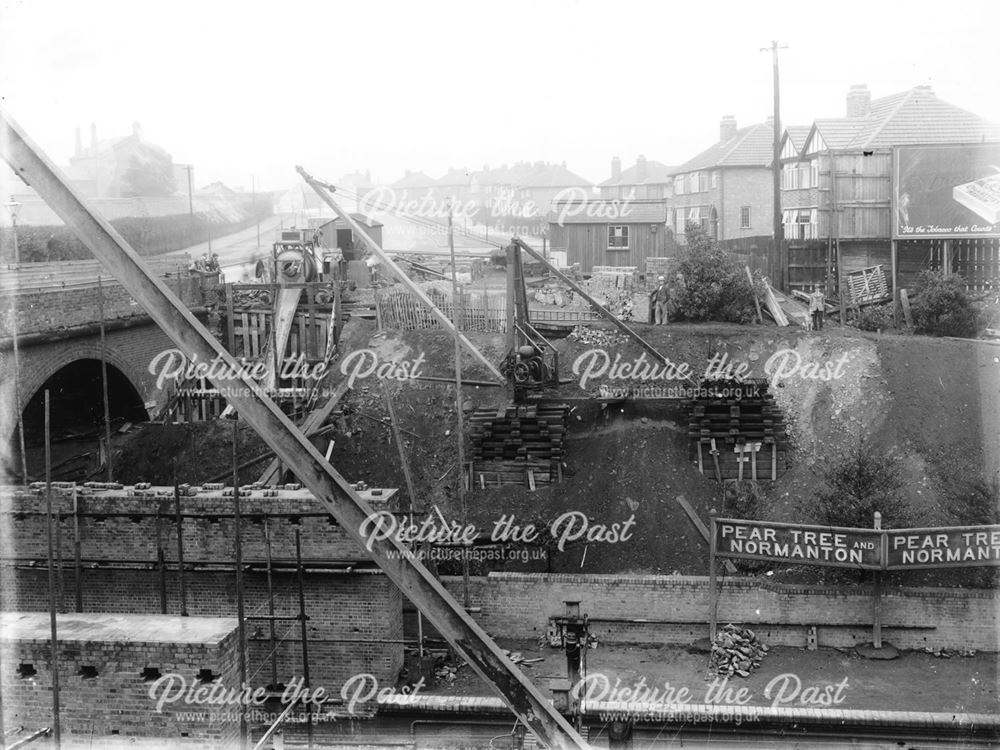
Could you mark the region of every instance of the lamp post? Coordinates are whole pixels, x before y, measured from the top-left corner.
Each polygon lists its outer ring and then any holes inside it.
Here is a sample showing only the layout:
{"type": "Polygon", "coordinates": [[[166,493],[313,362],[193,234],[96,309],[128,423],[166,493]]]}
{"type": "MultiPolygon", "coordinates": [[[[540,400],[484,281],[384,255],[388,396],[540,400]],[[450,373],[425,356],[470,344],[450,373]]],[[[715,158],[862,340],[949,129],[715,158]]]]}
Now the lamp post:
{"type": "Polygon", "coordinates": [[[13,232],[13,253],[15,266],[20,263],[19,253],[19,249],[17,225],[17,217],[22,204],[16,202],[12,196],[10,202],[5,205],[10,214],[13,232]]]}

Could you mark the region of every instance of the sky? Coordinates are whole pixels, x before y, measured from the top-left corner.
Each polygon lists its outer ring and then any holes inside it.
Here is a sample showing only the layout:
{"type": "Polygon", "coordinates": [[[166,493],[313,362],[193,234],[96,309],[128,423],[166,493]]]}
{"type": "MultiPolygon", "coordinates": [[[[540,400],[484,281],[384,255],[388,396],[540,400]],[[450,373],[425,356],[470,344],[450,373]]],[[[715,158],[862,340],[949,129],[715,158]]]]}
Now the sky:
{"type": "Polygon", "coordinates": [[[842,2],[598,2],[587,0],[472,2],[204,1],[0,0],[0,95],[3,107],[57,164],[67,165],[79,126],[87,143],[93,122],[101,139],[128,134],[137,120],[147,139],[165,148],[177,163],[194,163],[197,186],[217,180],[248,189],[253,176],[261,190],[280,190],[296,183],[295,164],[334,182],[346,171],[370,169],[375,181],[391,182],[413,169],[438,177],[451,167],[477,169],[525,160],[560,162],[592,182],[607,179],[614,155],[630,166],[638,155],[676,166],[718,141],[720,118],[732,114],[741,127],[765,120],[772,110],[771,40],[788,46],[780,51],[782,123],[809,125],[814,118],[842,116],[849,86],[865,83],[875,98],[929,84],[940,98],[1000,123],[1000,3],[990,0],[908,3],[842,2]]]}

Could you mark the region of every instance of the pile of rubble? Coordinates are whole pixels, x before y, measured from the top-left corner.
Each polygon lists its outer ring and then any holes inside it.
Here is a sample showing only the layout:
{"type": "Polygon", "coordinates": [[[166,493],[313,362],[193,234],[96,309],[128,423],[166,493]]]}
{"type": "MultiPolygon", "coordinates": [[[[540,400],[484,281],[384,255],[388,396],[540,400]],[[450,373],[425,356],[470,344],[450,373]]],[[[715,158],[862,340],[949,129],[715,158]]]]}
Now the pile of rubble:
{"type": "Polygon", "coordinates": [[[573,291],[564,289],[556,285],[547,285],[535,291],[534,296],[534,300],[542,304],[564,307],[572,303],[574,296],[573,291]]]}
{"type": "Polygon", "coordinates": [[[767,646],[759,642],[754,631],[731,624],[728,624],[718,631],[712,646],[710,662],[710,671],[715,674],[726,677],[737,675],[741,677],[748,677],[751,670],[759,665],[768,650],[767,646]]]}
{"type": "Polygon", "coordinates": [[[600,347],[609,347],[628,342],[628,337],[616,331],[607,331],[586,326],[576,326],[567,337],[577,341],[584,345],[600,347]]]}

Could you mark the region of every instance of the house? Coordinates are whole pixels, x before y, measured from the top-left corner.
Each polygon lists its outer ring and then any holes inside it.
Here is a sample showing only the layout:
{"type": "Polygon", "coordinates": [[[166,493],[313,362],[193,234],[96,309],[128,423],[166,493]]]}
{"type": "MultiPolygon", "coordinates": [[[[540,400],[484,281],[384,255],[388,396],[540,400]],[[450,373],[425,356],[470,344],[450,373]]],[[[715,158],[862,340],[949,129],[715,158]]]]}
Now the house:
{"type": "Polygon", "coordinates": [[[472,180],[472,174],[467,169],[450,168],[443,176],[435,182],[435,193],[443,199],[451,199],[457,204],[464,204],[473,199],[471,186],[472,180]]]}
{"type": "Polygon", "coordinates": [[[338,189],[349,201],[354,203],[355,210],[360,210],[362,204],[365,199],[376,188],[371,178],[370,169],[363,172],[357,171],[346,173],[335,183],[338,189]]]}
{"type": "Polygon", "coordinates": [[[800,129],[787,129],[781,143],[783,225],[789,248],[790,273],[792,288],[823,280],[828,269],[839,268],[841,274],[880,264],[902,285],[910,285],[920,270],[933,267],[972,274],[980,285],[1000,275],[1000,217],[997,212],[977,211],[963,204],[959,194],[976,181],[993,175],[1000,158],[1000,126],[937,98],[930,86],[921,86],[873,100],[866,85],[855,85],[847,93],[845,117],[816,119],[803,138],[800,129]]]}
{"type": "Polygon", "coordinates": [[[644,274],[647,258],[673,255],[676,247],[667,222],[668,209],[666,200],[644,200],[592,199],[585,201],[566,201],[553,204],[548,215],[548,234],[552,251],[566,251],[567,264],[579,263],[582,273],[590,273],[595,266],[636,266],[644,274]]]}
{"type": "Polygon", "coordinates": [[[98,141],[96,124],[91,124],[90,145],[84,148],[80,128],[76,129],[74,154],[70,159],[67,174],[74,186],[89,198],[108,198],[170,196],[180,191],[186,193],[188,175],[185,167],[173,163],[171,155],[163,149],[145,139],[140,124],[134,121],[130,135],[98,141]]]}
{"type": "Polygon", "coordinates": [[[406,170],[403,177],[388,186],[395,192],[397,200],[408,199],[421,199],[428,196],[437,197],[437,181],[420,171],[415,171],[406,170]]]}
{"type": "Polygon", "coordinates": [[[609,199],[617,198],[622,199],[626,198],[659,200],[672,198],[672,189],[673,179],[671,175],[675,168],[653,160],[647,160],[643,154],[637,157],[636,164],[622,171],[621,159],[616,156],[611,161],[611,177],[598,185],[601,197],[609,199]]]}
{"type": "MultiPolygon", "coordinates": [[[[347,222],[338,217],[334,219],[325,221],[316,228],[317,245],[327,251],[339,250],[346,261],[358,260],[365,254],[366,250],[363,242],[355,236],[353,230],[347,222]]],[[[350,215],[373,241],[381,247],[383,224],[361,213],[351,213],[350,215]]]]}
{"type": "Polygon", "coordinates": [[[772,234],[773,210],[773,180],[772,171],[774,135],[773,119],[740,129],[734,116],[722,117],[718,142],[672,171],[673,193],[671,220],[679,242],[683,242],[684,226],[689,221],[698,224],[715,240],[726,240],[772,234]]]}

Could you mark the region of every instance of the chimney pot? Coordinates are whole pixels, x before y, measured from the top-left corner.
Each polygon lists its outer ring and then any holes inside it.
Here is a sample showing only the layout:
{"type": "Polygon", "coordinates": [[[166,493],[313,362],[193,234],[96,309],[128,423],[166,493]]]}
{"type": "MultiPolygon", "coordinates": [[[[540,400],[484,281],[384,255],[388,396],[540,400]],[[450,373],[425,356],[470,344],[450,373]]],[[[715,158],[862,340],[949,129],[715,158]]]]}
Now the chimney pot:
{"type": "Polygon", "coordinates": [[[616,180],[620,179],[621,175],[621,161],[620,157],[616,156],[611,159],[611,173],[612,179],[616,180]]]}
{"type": "Polygon", "coordinates": [[[870,113],[871,105],[871,95],[866,84],[857,84],[851,86],[846,98],[846,113],[847,117],[856,118],[865,117],[870,113]]]}
{"type": "Polygon", "coordinates": [[[75,155],[80,156],[82,152],[82,133],[80,127],[75,127],[75,155]]]}
{"type": "Polygon", "coordinates": [[[737,129],[737,122],[735,117],[731,115],[722,116],[720,123],[720,142],[724,142],[729,140],[735,136],[737,129]]]}

